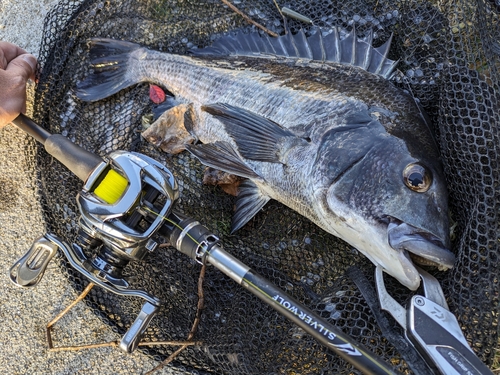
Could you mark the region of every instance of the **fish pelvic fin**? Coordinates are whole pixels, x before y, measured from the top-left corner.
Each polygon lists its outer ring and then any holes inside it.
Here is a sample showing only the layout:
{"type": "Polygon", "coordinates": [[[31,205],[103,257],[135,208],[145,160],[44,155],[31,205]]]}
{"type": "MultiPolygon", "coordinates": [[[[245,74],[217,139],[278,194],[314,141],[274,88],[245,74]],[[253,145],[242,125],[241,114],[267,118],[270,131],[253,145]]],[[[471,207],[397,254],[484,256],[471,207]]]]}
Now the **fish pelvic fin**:
{"type": "Polygon", "coordinates": [[[295,134],[276,123],[262,116],[242,108],[233,106],[225,103],[214,104],[202,106],[202,110],[210,114],[215,117],[223,123],[228,133],[234,140],[240,153],[243,157],[248,159],[276,163],[281,162],[280,157],[280,147],[285,139],[300,140],[295,134]]]}
{"type": "Polygon", "coordinates": [[[259,188],[253,181],[246,179],[238,186],[238,193],[235,206],[235,214],[233,215],[231,227],[231,234],[232,234],[242,227],[257,214],[270,199],[269,197],[263,194],[259,188]]]}
{"type": "Polygon", "coordinates": [[[262,180],[262,178],[247,165],[245,163],[234,150],[230,144],[225,142],[214,142],[214,143],[195,145],[186,145],[187,150],[204,164],[210,167],[245,178],[245,180],[239,185],[238,190],[235,207],[235,213],[232,219],[231,230],[231,234],[238,230],[248,222],[271,199],[268,196],[264,195],[256,184],[251,180],[262,180]]]}
{"type": "Polygon", "coordinates": [[[246,178],[255,179],[263,179],[247,165],[234,150],[230,144],[225,142],[215,142],[211,143],[198,145],[185,145],[186,149],[202,163],[210,167],[221,170],[225,172],[246,178]]]}
{"type": "Polygon", "coordinates": [[[94,71],[82,81],[78,83],[75,92],[76,96],[82,100],[92,102],[104,99],[122,90],[139,82],[138,80],[133,80],[127,77],[127,73],[130,54],[136,50],[142,48],[140,45],[134,43],[104,38],[95,38],[90,40],[90,49],[89,53],[91,65],[94,71]]]}
{"type": "Polygon", "coordinates": [[[355,27],[341,40],[340,28],[324,29],[315,26],[308,37],[302,29],[297,33],[293,35],[289,32],[282,36],[274,37],[267,35],[261,36],[257,31],[246,34],[240,31],[234,35],[227,35],[216,40],[211,46],[200,49],[195,49],[191,51],[194,55],[231,56],[248,56],[252,57],[275,56],[289,58],[298,58],[327,63],[338,63],[356,66],[385,78],[390,78],[398,62],[387,57],[390,48],[392,37],[379,47],[372,47],[373,33],[371,29],[364,38],[357,38],[355,27]]]}

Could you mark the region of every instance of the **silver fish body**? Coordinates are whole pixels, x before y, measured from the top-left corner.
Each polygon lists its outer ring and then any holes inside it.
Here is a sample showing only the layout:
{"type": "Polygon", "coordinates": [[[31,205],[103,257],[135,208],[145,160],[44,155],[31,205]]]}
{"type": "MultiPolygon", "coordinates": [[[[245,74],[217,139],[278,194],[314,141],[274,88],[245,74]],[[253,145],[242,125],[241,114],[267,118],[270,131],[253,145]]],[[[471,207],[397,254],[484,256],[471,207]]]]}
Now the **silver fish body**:
{"type": "MultiPolygon", "coordinates": [[[[185,146],[206,165],[247,178],[240,187],[233,224],[233,231],[245,224],[271,199],[279,201],[308,218],[324,229],[348,242],[410,289],[416,289],[421,281],[408,253],[443,268],[452,268],[455,256],[450,252],[447,195],[438,149],[422,113],[412,97],[392,85],[380,72],[392,69],[390,61],[380,59],[373,50],[356,55],[357,50],[371,48],[371,42],[360,43],[355,36],[348,41],[354,46],[347,63],[337,56],[337,61],[315,61],[298,56],[290,57],[254,54],[182,56],[153,51],[128,42],[100,39],[91,41],[91,57],[95,72],[79,85],[76,92],[80,99],[93,101],[102,99],[138,82],[151,82],[163,86],[189,108],[184,114],[184,127],[203,144],[185,146]],[[377,61],[378,67],[366,70],[377,61]]],[[[325,41],[321,40],[321,48],[313,52],[312,42],[291,41],[296,50],[306,45],[311,55],[319,53],[328,60],[325,41]]]]}

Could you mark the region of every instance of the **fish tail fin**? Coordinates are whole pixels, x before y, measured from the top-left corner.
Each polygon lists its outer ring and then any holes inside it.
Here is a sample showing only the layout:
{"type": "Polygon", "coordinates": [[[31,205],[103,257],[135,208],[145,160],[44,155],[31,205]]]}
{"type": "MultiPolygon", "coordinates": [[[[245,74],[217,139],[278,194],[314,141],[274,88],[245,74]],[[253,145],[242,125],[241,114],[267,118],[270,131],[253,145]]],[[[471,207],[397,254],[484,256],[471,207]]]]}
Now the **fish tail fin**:
{"type": "Polygon", "coordinates": [[[96,38],[90,40],[90,48],[89,55],[93,72],[82,81],[78,83],[75,92],[76,96],[81,100],[93,102],[106,98],[124,89],[141,81],[138,77],[135,79],[128,74],[130,57],[130,54],[138,49],[143,48],[139,45],[134,43],[104,38],[96,38]]]}

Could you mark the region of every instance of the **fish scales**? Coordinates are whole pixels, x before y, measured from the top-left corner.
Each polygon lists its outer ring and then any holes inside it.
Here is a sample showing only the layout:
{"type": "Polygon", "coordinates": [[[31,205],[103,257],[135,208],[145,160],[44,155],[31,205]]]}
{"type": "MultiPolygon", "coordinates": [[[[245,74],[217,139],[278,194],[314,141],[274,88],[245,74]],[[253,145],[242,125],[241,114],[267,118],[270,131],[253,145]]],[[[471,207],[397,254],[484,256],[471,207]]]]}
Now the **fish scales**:
{"type": "MultiPolygon", "coordinates": [[[[260,58],[241,58],[224,57],[196,58],[166,54],[141,48],[133,53],[130,58],[137,58],[138,64],[132,64],[135,68],[129,71],[132,79],[158,83],[176,94],[177,98],[186,102],[202,103],[221,102],[228,103],[255,111],[287,128],[311,123],[324,114],[331,114],[330,123],[335,127],[345,113],[368,106],[384,108],[392,118],[382,124],[395,136],[419,138],[419,143],[425,147],[431,158],[439,158],[436,146],[428,130],[421,126],[412,126],[417,122],[422,122],[421,111],[409,95],[405,95],[397,88],[381,77],[355,67],[347,66],[341,67],[295,60],[270,61],[260,58]]],[[[209,131],[211,127],[205,127],[199,134],[209,131]]],[[[415,142],[408,142],[410,149],[415,142]]],[[[318,131],[322,132],[324,128],[318,127],[318,131]]]]}
{"type": "MultiPolygon", "coordinates": [[[[285,85],[286,81],[261,70],[251,71],[248,67],[260,65],[258,59],[246,59],[254,61],[243,66],[228,59],[224,60],[219,64],[215,61],[209,61],[181,56],[165,55],[155,51],[148,51],[146,56],[143,51],[137,51],[138,58],[134,68],[128,73],[134,81],[138,79],[149,82],[155,82],[162,85],[175,94],[177,99],[191,103],[200,103],[222,102],[239,105],[262,114],[287,127],[291,127],[297,124],[313,120],[316,112],[323,113],[327,110],[337,113],[340,106],[344,106],[349,100],[355,106],[357,100],[344,96],[338,91],[338,99],[334,101],[329,93],[325,92],[320,84],[320,90],[291,90],[285,85]],[[319,107],[315,112],[303,110],[311,107],[312,103],[319,107]],[[307,116],[303,120],[297,119],[297,115],[305,112],[307,116]],[[158,69],[161,65],[165,69],[158,69]]],[[[282,72],[285,77],[289,71],[284,68],[282,72]]],[[[131,59],[135,58],[132,54],[131,59]]]]}
{"type": "MultiPolygon", "coordinates": [[[[260,113],[285,127],[293,128],[309,123],[318,118],[316,114],[332,113],[339,121],[344,114],[352,110],[362,109],[365,105],[358,100],[344,96],[338,90],[332,100],[331,92],[333,88],[320,81],[312,83],[302,91],[295,88],[292,92],[280,76],[288,76],[290,69],[285,65],[281,71],[264,62],[264,68],[258,59],[247,58],[244,65],[240,60],[226,59],[218,61],[163,54],[159,52],[140,49],[129,57],[136,60],[128,74],[135,80],[139,79],[146,82],[155,82],[175,94],[178,100],[187,103],[194,103],[200,120],[193,132],[204,143],[210,143],[216,140],[221,140],[234,144],[233,140],[221,126],[219,121],[201,111],[200,107],[205,103],[222,102],[245,108],[256,113],[260,113]],[[266,72],[266,66],[278,76],[266,72]],[[314,90],[312,86],[320,86],[322,90],[314,90]],[[317,108],[309,112],[310,108],[317,108]]],[[[265,193],[274,199],[286,201],[288,205],[303,215],[309,217],[318,222],[310,209],[313,196],[309,190],[308,177],[313,151],[305,155],[303,162],[293,164],[285,172],[282,164],[271,163],[263,164],[249,160],[245,161],[269,183],[261,186],[265,193]],[[296,192],[304,192],[299,199],[296,192]],[[270,183],[273,189],[266,188],[270,183]],[[288,178],[295,173],[294,179],[288,178]],[[298,179],[299,173],[304,176],[298,179]]]]}
{"type": "MultiPolygon", "coordinates": [[[[411,259],[412,253],[442,268],[451,268],[455,256],[447,249],[449,244],[446,188],[437,147],[423,113],[411,96],[398,89],[386,79],[395,64],[386,58],[389,43],[376,49],[357,39],[353,31],[347,41],[339,40],[340,53],[351,55],[362,53],[367,55],[351,60],[362,61],[364,67],[342,64],[339,55],[331,61],[312,61],[299,55],[265,55],[238,49],[248,43],[219,42],[224,54],[215,48],[195,52],[198,56],[180,56],[153,51],[129,42],[100,39],[92,41],[90,53],[95,72],[78,85],[76,92],[79,99],[91,101],[101,100],[131,85],[141,82],[153,82],[164,87],[190,108],[188,120],[184,114],[184,127],[203,144],[184,146],[206,165],[247,178],[240,186],[233,223],[234,231],[245,224],[271,199],[278,200],[308,218],[327,231],[345,240],[412,290],[418,287],[420,279],[411,259]],[[225,55],[232,47],[233,56],[225,55]]],[[[300,52],[308,48],[294,48],[300,52]]]]}

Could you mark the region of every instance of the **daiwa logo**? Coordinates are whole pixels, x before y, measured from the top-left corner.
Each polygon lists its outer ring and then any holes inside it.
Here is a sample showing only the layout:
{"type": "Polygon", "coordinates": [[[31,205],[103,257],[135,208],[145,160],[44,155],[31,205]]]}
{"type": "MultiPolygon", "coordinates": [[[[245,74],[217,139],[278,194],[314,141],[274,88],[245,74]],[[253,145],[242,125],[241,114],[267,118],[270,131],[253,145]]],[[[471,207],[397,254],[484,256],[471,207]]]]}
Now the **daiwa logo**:
{"type": "Polygon", "coordinates": [[[340,344],[336,345],[334,344],[330,344],[339,350],[351,356],[362,356],[362,354],[356,349],[351,346],[351,344],[348,343],[344,344],[340,344]]]}
{"type": "Polygon", "coordinates": [[[433,309],[431,312],[437,319],[441,320],[446,321],[444,313],[440,310],[438,308],[434,307],[434,311],[433,309]]]}

